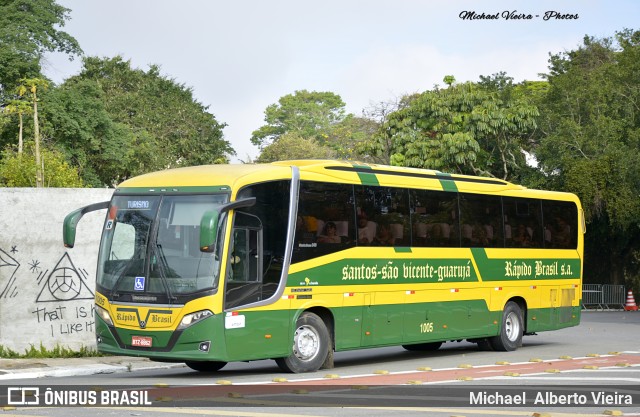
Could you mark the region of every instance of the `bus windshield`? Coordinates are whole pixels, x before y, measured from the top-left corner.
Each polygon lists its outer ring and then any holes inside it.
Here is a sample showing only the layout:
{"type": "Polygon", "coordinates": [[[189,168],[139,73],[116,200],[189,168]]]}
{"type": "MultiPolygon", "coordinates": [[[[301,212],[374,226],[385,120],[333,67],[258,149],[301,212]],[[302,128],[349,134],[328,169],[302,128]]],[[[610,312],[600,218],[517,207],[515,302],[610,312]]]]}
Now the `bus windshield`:
{"type": "Polygon", "coordinates": [[[213,210],[228,201],[228,194],[209,195],[115,196],[110,205],[101,244],[98,262],[97,285],[111,300],[166,303],[189,300],[188,295],[217,288],[219,272],[218,252],[222,245],[217,245],[217,251],[213,253],[200,252],[199,239],[201,218],[205,212],[213,210]]]}

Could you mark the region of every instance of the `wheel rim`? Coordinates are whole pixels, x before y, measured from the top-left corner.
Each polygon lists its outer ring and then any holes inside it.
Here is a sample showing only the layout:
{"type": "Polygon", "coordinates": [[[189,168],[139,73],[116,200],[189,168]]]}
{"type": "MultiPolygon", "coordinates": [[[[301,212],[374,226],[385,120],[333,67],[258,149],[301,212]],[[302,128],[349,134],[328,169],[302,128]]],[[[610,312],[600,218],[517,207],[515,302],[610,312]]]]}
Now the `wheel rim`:
{"type": "Polygon", "coordinates": [[[509,341],[514,342],[518,339],[520,331],[520,321],[518,315],[514,312],[510,312],[507,316],[505,320],[505,335],[509,341]]]}
{"type": "Polygon", "coordinates": [[[295,331],[294,337],[293,354],[299,359],[303,361],[308,361],[313,359],[318,353],[320,349],[320,339],[319,335],[315,330],[315,329],[309,326],[301,326],[295,331]]]}

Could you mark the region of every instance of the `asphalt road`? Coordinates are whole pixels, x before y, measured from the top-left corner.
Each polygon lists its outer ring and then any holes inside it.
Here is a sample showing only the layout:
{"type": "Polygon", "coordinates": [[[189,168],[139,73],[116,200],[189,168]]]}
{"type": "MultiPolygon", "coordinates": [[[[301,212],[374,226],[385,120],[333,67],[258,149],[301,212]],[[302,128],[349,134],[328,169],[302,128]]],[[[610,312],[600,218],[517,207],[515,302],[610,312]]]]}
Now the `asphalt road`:
{"type": "MultiPolygon", "coordinates": [[[[67,385],[100,392],[113,390],[117,387],[142,388],[148,391],[149,406],[129,408],[111,405],[100,409],[100,415],[147,416],[167,415],[192,416],[294,417],[301,416],[388,416],[391,412],[402,417],[425,416],[561,416],[626,415],[640,416],[640,312],[584,312],[581,326],[525,337],[521,348],[512,353],[479,351],[476,345],[464,342],[445,343],[437,352],[408,352],[400,347],[393,347],[336,353],[335,369],[306,374],[283,374],[272,360],[230,364],[217,373],[201,374],[183,366],[162,369],[58,378],[11,380],[11,386],[28,386],[67,385]],[[524,406],[511,405],[524,395],[527,399],[524,406]],[[560,407],[559,401],[570,402],[560,407]]],[[[87,408],[52,407],[32,408],[19,407],[0,411],[0,417],[86,416],[87,408]]]]}

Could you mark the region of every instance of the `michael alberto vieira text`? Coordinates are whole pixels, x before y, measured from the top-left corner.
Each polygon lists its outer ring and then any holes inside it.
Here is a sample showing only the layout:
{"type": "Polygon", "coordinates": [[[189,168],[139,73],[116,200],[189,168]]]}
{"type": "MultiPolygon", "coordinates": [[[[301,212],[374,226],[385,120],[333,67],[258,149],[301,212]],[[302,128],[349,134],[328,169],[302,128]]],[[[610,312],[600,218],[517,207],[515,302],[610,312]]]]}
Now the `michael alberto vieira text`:
{"type": "Polygon", "coordinates": [[[536,392],[532,403],[527,401],[527,395],[530,399],[534,394],[534,392],[507,393],[481,391],[479,392],[470,392],[470,405],[547,405],[551,406],[562,405],[633,405],[633,397],[629,394],[621,394],[617,392],[594,391],[587,393],[555,393],[552,391],[540,391],[536,392]]]}

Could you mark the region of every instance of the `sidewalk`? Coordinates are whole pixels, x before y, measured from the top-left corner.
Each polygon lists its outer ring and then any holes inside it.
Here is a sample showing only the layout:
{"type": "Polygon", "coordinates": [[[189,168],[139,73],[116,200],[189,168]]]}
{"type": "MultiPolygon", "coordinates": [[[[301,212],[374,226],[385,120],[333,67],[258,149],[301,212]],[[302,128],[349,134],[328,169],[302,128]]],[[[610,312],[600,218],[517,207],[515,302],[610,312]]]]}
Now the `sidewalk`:
{"type": "Polygon", "coordinates": [[[89,375],[104,373],[130,372],[135,370],[156,369],[164,369],[185,366],[180,363],[169,363],[153,362],[146,358],[115,356],[106,356],[104,357],[66,358],[7,359],[0,359],[0,381],[4,380],[70,376],[89,375]]]}

